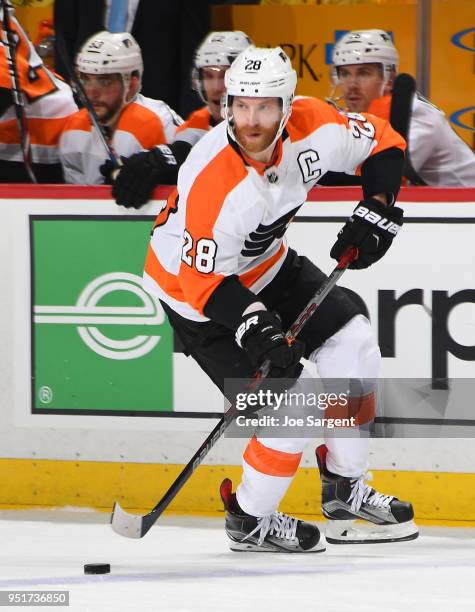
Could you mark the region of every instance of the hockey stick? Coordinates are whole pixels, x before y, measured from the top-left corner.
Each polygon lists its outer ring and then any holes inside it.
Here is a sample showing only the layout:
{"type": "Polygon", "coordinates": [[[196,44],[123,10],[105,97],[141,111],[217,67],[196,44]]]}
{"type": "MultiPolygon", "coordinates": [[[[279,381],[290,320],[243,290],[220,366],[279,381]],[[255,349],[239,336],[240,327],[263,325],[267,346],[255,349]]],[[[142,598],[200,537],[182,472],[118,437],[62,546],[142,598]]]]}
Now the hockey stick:
{"type": "Polygon", "coordinates": [[[91,103],[88,98],[84,88],[74,69],[71,64],[66,48],[63,32],[56,30],[56,36],[57,48],[68,74],[74,90],[76,92],[81,103],[86,109],[91,121],[98,133],[109,158],[116,168],[119,168],[122,164],[120,160],[110,146],[107,132],[105,126],[101,124],[99,119],[91,103]]]}
{"type": "MultiPolygon", "coordinates": [[[[236,414],[236,409],[233,405],[220,420],[162,498],[147,515],[134,515],[123,510],[119,503],[115,502],[111,517],[112,529],[120,535],[131,538],[140,539],[145,535],[162,514],[222,435],[236,414]]],[[[343,255],[334,270],[319,288],[286,334],[288,340],[295,338],[300,332],[306,323],[336,284],[347,267],[357,257],[357,249],[351,246],[343,255]]],[[[268,374],[271,365],[267,360],[256,373],[248,389],[254,391],[259,387],[262,381],[268,374]]]]}
{"type": "Polygon", "coordinates": [[[390,114],[389,120],[391,125],[403,138],[407,140],[412,111],[412,102],[416,87],[415,80],[411,75],[404,73],[399,73],[395,79],[392,91],[390,114]]]}
{"type": "Polygon", "coordinates": [[[416,91],[416,84],[414,79],[411,75],[404,73],[399,73],[395,79],[392,92],[390,112],[389,120],[391,125],[407,142],[403,174],[412,184],[419,185],[425,185],[424,181],[419,177],[411,162],[409,152],[409,131],[411,119],[413,99],[416,91]]]}
{"type": "Polygon", "coordinates": [[[36,184],[37,180],[33,170],[33,163],[31,145],[24,103],[24,95],[20,87],[20,83],[16,65],[16,44],[15,35],[11,27],[10,16],[9,12],[13,9],[7,0],[1,0],[1,4],[3,15],[2,26],[3,24],[3,41],[12,87],[12,96],[20,138],[20,143],[25,169],[31,182],[36,184]]]}

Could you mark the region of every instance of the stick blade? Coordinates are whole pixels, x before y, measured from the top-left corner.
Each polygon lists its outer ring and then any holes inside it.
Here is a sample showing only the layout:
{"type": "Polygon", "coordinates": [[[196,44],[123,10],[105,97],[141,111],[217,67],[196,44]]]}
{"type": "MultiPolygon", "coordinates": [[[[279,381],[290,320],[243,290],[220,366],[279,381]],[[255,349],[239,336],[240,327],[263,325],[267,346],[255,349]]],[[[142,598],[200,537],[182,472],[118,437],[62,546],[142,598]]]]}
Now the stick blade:
{"type": "Polygon", "coordinates": [[[135,539],[141,539],[146,532],[143,532],[142,525],[143,517],[139,515],[130,514],[123,509],[118,502],[115,502],[112,512],[111,519],[111,525],[113,530],[118,534],[124,537],[135,539]]]}

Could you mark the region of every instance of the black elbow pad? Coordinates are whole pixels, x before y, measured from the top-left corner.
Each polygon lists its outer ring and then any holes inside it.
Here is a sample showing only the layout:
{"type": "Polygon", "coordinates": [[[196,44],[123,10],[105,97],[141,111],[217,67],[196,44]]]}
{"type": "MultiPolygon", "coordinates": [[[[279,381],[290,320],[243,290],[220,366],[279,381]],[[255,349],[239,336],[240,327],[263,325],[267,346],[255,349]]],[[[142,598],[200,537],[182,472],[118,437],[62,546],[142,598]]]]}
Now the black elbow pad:
{"type": "Polygon", "coordinates": [[[403,172],[404,160],[404,152],[395,146],[371,156],[363,162],[361,173],[363,193],[365,199],[381,193],[387,194],[388,201],[388,205],[392,205],[396,199],[400,189],[403,172]]]}

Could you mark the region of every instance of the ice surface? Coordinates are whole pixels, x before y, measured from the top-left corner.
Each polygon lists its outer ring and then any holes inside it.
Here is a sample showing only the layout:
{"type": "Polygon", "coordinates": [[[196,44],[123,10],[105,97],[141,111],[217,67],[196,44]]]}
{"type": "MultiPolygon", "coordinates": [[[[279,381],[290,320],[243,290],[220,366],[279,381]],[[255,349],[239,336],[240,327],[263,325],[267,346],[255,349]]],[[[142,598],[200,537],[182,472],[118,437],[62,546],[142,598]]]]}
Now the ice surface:
{"type": "Polygon", "coordinates": [[[70,591],[70,607],[17,608],[21,610],[72,610],[80,612],[155,612],[236,611],[243,612],[318,611],[325,612],[453,612],[475,612],[475,529],[425,527],[419,540],[404,543],[354,546],[328,545],[325,553],[308,555],[237,553],[229,551],[221,519],[182,517],[162,517],[157,525],[141,540],[124,539],[113,532],[104,515],[56,512],[18,513],[0,512],[0,590],[34,590],[53,589],[70,591]],[[111,574],[99,576],[83,575],[83,564],[98,562],[111,563],[111,574]]]}

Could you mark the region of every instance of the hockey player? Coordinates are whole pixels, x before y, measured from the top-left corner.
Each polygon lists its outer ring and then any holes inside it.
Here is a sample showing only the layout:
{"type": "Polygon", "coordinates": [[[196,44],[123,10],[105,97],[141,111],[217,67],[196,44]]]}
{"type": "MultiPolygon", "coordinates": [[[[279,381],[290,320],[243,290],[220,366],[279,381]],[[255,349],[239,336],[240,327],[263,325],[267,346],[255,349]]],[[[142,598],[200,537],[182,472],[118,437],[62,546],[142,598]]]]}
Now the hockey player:
{"type": "Polygon", "coordinates": [[[224,80],[225,73],[235,58],[252,43],[249,38],[243,31],[229,31],[225,32],[211,32],[196,51],[192,76],[192,86],[206,105],[202,108],[193,112],[177,131],[177,138],[188,142],[193,145],[209,130],[223,120],[221,109],[221,102],[225,91],[224,80]]]}
{"type": "MultiPolygon", "coordinates": [[[[257,366],[270,359],[272,376],[295,380],[290,390],[298,392],[303,384],[301,356],[315,362],[321,379],[376,379],[381,355],[362,311],[338,287],[331,291],[315,316],[309,319],[295,344],[289,345],[283,335],[326,277],[316,266],[287,246],[284,233],[309,191],[328,170],[361,172],[364,198],[340,232],[330,254],[338,260],[350,244],[357,246],[359,255],[351,266],[356,269],[369,267],[387,252],[402,222],[402,209],[392,206],[400,186],[404,141],[384,120],[357,114],[349,118],[321,100],[304,98],[293,101],[297,78],[288,57],[281,48],[266,49],[250,47],[240,54],[226,73],[225,121],[203,137],[191,151],[178,176],[178,186],[155,221],[144,270],[144,288],[159,299],[175,331],[187,351],[223,392],[225,379],[251,378],[257,366]]],[[[296,472],[308,438],[264,437],[258,430],[247,446],[243,459],[243,478],[234,495],[230,479],[224,479],[220,492],[226,508],[226,529],[233,550],[316,552],[325,549],[318,527],[278,512],[278,506],[296,472]]],[[[328,436],[318,455],[323,485],[323,512],[331,521],[330,540],[338,542],[383,541],[418,537],[411,504],[378,493],[365,483],[369,442],[363,430],[374,416],[374,392],[351,396],[351,403],[359,405],[358,426],[348,437],[328,436]],[[357,517],[368,521],[379,535],[360,534],[352,524],[357,517]]]]}
{"type": "MultiPolygon", "coordinates": [[[[103,30],[86,41],[77,57],[76,65],[79,77],[92,106],[109,137],[110,145],[118,156],[127,156],[174,140],[176,129],[182,122],[181,118],[163,101],[146,98],[139,93],[143,68],[141,50],[130,33],[110,33],[103,30]]],[[[94,127],[86,109],[82,109],[68,120],[60,139],[60,152],[66,183],[99,184],[105,182],[100,168],[108,157],[104,145],[94,127]]],[[[113,167],[111,161],[104,174],[109,175],[113,167]]]]}
{"type": "MultiPolygon", "coordinates": [[[[63,183],[62,170],[58,150],[59,138],[68,117],[78,110],[70,87],[45,66],[25,32],[14,15],[13,8],[9,7],[11,33],[16,40],[15,51],[15,65],[24,102],[25,127],[31,146],[32,171],[38,183],[63,183]]],[[[15,103],[12,94],[12,81],[6,54],[3,7],[0,11],[0,182],[31,182],[26,169],[21,145],[22,137],[17,121],[15,103]]]]}
{"type": "MultiPolygon", "coordinates": [[[[347,109],[352,112],[370,112],[388,120],[390,112],[392,85],[397,74],[399,59],[399,54],[386,31],[374,29],[352,31],[344,35],[336,44],[333,51],[333,77],[335,86],[340,90],[347,109]]],[[[475,155],[468,146],[455,132],[449,124],[443,112],[417,92],[413,99],[408,135],[409,158],[413,166],[407,174],[409,180],[414,183],[435,186],[475,186],[475,155]]]]}
{"type": "Polygon", "coordinates": [[[192,86],[206,105],[191,114],[187,120],[178,128],[175,142],[167,148],[156,147],[149,151],[136,154],[126,160],[113,185],[112,193],[118,205],[138,208],[149,200],[154,188],[160,184],[176,184],[178,171],[190,149],[206,132],[222,121],[221,110],[221,99],[224,93],[224,74],[237,55],[251,44],[250,39],[241,31],[211,32],[196,51],[192,76],[192,86]]]}

